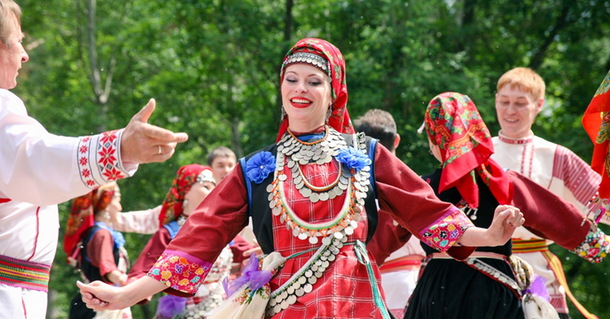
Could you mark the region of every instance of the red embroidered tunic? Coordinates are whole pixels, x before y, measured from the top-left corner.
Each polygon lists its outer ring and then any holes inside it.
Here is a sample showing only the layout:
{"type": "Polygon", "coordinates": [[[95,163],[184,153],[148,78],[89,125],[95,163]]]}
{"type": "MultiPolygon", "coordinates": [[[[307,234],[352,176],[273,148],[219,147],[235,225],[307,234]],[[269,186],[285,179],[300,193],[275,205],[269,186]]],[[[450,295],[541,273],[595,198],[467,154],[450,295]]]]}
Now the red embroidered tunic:
{"type": "MultiPolygon", "coordinates": [[[[226,244],[248,224],[248,196],[241,168],[239,166],[222,181],[189,218],[180,232],[147,275],[168,285],[167,292],[178,295],[193,294],[209,271],[211,265],[226,244]]],[[[438,200],[429,185],[387,150],[380,145],[376,149],[374,168],[375,188],[380,207],[394,219],[426,243],[457,258],[466,258],[474,248],[451,247],[468,227],[473,226],[468,218],[450,204],[438,200]]],[[[324,273],[313,286],[313,290],[298,298],[294,304],[272,318],[381,318],[381,314],[374,301],[373,294],[365,266],[358,262],[352,245],[345,245],[324,273]]],[[[300,194],[293,184],[292,179],[289,175],[284,184],[288,204],[301,219],[316,223],[328,221],[337,215],[345,200],[345,193],[327,201],[312,202],[300,194]]],[[[292,254],[320,246],[295,238],[278,216],[273,216],[273,249],[286,257],[292,254]]],[[[321,165],[313,163],[302,166],[303,173],[314,186],[327,185],[337,177],[338,171],[335,161],[321,165]]],[[[271,290],[275,290],[295,273],[309,258],[314,252],[309,252],[286,261],[285,265],[271,281],[271,290]]],[[[364,242],[367,236],[367,213],[363,210],[361,219],[353,234],[348,237],[348,243],[358,239],[364,242]]],[[[374,264],[375,277],[379,286],[380,276],[378,269],[374,264]]],[[[268,201],[268,198],[253,198],[252,201],[268,201]]]]}

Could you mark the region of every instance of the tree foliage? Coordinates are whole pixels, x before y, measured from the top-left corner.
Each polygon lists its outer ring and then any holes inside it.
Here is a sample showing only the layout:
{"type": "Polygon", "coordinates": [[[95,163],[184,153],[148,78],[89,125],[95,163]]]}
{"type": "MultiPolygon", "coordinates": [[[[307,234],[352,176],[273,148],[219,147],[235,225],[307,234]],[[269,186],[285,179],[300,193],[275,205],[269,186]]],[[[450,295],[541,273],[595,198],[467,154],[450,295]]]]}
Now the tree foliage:
{"type": "MultiPolygon", "coordinates": [[[[151,119],[152,123],[189,134],[189,141],[178,147],[175,156],[165,163],[142,165],[134,177],[121,182],[124,211],[150,208],[160,204],[178,167],[195,162],[205,164],[205,155],[215,146],[228,145],[241,157],[274,141],[279,121],[279,70],[284,53],[300,38],[313,36],[327,39],[339,47],[346,57],[350,113],[353,119],[372,107],[387,110],[396,118],[402,139],[397,155],[419,174],[431,171],[435,165],[427,150],[427,142],[416,131],[422,121],[426,103],[443,91],[455,91],[469,95],[477,105],[492,132],[499,131],[494,109],[495,84],[501,74],[515,66],[528,66],[540,73],[547,83],[547,102],[533,129],[537,135],[566,146],[588,161],[591,155],[591,144],[580,123],[581,117],[599,83],[610,67],[610,0],[553,0],[495,1],[457,0],[401,1],[393,0],[261,1],[192,0],[172,1],[148,0],[48,0],[44,1],[22,0],[22,23],[30,60],[20,72],[19,85],[14,91],[24,100],[30,114],[41,121],[52,133],[77,136],[122,127],[153,96],[157,101],[157,109],[151,119]]],[[[553,247],[564,261],[568,279],[581,302],[600,317],[610,317],[603,298],[610,283],[604,265],[587,264],[569,252],[553,247]]],[[[66,317],[69,301],[76,291],[74,281],[79,277],[66,265],[63,251],[59,249],[52,272],[49,318],[66,317]]],[[[127,235],[129,250],[134,261],[146,241],[147,235],[127,235]]],[[[64,203],[61,207],[61,241],[69,207],[64,203]]],[[[134,307],[137,318],[146,316],[134,307]]],[[[572,309],[573,319],[580,316],[572,309]]]]}

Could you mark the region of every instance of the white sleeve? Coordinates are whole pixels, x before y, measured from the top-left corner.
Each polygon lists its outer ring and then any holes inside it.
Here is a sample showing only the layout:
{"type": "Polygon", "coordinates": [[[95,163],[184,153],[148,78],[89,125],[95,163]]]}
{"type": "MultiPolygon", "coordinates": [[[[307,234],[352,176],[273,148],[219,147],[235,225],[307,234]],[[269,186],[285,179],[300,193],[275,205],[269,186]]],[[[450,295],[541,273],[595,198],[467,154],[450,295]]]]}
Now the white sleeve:
{"type": "Polygon", "coordinates": [[[159,230],[159,218],[162,207],[162,204],[152,209],[138,211],[128,212],[117,214],[117,223],[113,223],[113,228],[118,231],[145,234],[152,234],[159,230]]]}
{"type": "Polygon", "coordinates": [[[86,193],[104,183],[133,175],[137,168],[137,164],[128,164],[126,169],[121,161],[120,146],[122,130],[103,133],[98,135],[75,138],[50,134],[39,122],[28,116],[23,102],[15,95],[9,91],[0,89],[0,161],[0,199],[14,200],[40,206],[57,204],[86,193]]]}

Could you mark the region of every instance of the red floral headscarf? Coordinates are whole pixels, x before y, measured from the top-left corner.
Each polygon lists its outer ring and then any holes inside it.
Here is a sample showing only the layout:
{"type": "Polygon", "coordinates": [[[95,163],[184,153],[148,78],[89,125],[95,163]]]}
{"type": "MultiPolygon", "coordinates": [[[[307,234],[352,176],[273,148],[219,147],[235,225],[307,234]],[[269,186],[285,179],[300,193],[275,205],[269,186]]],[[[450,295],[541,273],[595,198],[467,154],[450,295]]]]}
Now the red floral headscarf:
{"type": "Polygon", "coordinates": [[[168,192],[162,205],[162,209],[159,217],[160,227],[162,227],[175,220],[183,213],[183,204],[185,195],[186,195],[196,181],[199,174],[205,170],[211,170],[209,167],[197,164],[192,164],[183,166],[179,169],[170,189],[168,192]]]}
{"type": "Polygon", "coordinates": [[[471,208],[479,208],[478,188],[475,177],[475,172],[482,178],[500,204],[506,204],[512,202],[512,185],[504,171],[497,163],[490,158],[494,151],[491,136],[476,107],[468,96],[452,92],[446,92],[435,97],[428,105],[425,116],[425,128],[432,143],[439,146],[442,159],[442,173],[439,186],[439,193],[455,186],[471,208]]]}
{"type": "Polygon", "coordinates": [[[602,177],[602,181],[599,190],[600,197],[605,198],[610,197],[610,71],[604,79],[596,92],[585,113],[582,122],[584,127],[594,144],[593,158],[591,164],[592,169],[599,173],[602,177]]]}
{"type": "MultiPolygon", "coordinates": [[[[313,53],[321,56],[329,62],[330,69],[328,75],[331,80],[332,113],[329,119],[329,125],[339,132],[351,134],[355,132],[353,127],[346,107],[348,98],[346,79],[346,66],[344,58],[340,51],[332,44],[324,40],[313,38],[306,38],[297,42],[287,53],[280,72],[281,84],[283,81],[287,59],[293,54],[297,52],[304,52],[313,53]]],[[[286,117],[281,124],[277,140],[278,142],[289,127],[288,118],[286,117]]]]}
{"type": "Polygon", "coordinates": [[[70,215],[68,219],[63,248],[66,253],[70,256],[76,246],[86,231],[90,228],[94,226],[95,220],[94,218],[96,213],[105,210],[115,196],[120,195],[119,188],[116,182],[112,182],[103,185],[87,194],[73,199],[70,215]]]}

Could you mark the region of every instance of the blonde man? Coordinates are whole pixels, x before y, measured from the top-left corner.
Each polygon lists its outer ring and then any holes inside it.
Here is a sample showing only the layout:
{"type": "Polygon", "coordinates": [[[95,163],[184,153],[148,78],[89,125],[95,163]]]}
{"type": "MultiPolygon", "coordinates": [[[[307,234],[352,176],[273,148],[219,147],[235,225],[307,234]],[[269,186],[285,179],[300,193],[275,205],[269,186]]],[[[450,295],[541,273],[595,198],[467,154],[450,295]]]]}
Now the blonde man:
{"type": "MultiPolygon", "coordinates": [[[[528,68],[518,67],[507,72],[498,80],[495,106],[501,130],[497,137],[493,138],[495,152],[491,157],[503,167],[518,171],[573,204],[582,209],[597,191],[601,180],[600,176],[586,163],[570,150],[562,146],[545,140],[535,135],[531,129],[537,115],[542,109],[545,98],[545,84],[542,78],[534,71],[528,68]]],[[[534,268],[537,274],[546,278],[552,304],[557,310],[561,318],[569,318],[566,294],[565,278],[559,259],[547,250],[549,242],[521,227],[513,234],[513,253],[530,263],[534,268]]],[[[570,298],[586,317],[590,317],[584,308],[575,299],[570,298]]]]}

